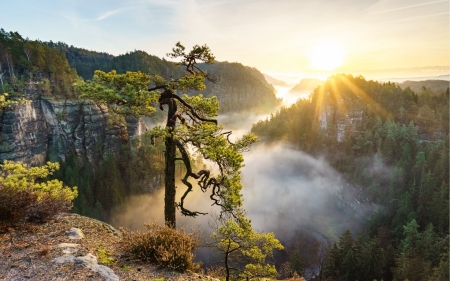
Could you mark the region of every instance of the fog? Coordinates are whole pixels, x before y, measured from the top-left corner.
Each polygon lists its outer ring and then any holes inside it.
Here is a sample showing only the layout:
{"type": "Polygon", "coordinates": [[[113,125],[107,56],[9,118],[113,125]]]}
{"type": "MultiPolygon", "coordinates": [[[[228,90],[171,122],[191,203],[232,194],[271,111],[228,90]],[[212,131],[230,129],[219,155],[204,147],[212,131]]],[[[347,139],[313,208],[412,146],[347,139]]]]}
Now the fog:
{"type": "MultiPolygon", "coordinates": [[[[359,231],[375,207],[365,203],[347,181],[322,158],[313,157],[284,143],[271,144],[256,143],[249,152],[244,153],[245,165],[242,170],[243,196],[243,206],[257,231],[264,232],[274,232],[276,236],[285,246],[287,250],[301,239],[305,240],[303,246],[310,245],[315,241],[323,241],[327,244],[337,241],[338,237],[348,228],[354,234],[359,231]]],[[[158,222],[161,226],[164,222],[164,188],[162,187],[151,194],[132,197],[127,204],[118,207],[112,220],[113,226],[121,226],[136,230],[143,230],[145,222],[158,222]]],[[[220,115],[217,121],[224,126],[224,130],[233,130],[232,141],[250,131],[252,124],[270,117],[268,113],[259,114],[251,112],[220,115]]],[[[201,192],[198,188],[189,194],[184,206],[193,211],[212,213],[221,211],[217,206],[213,207],[208,194],[201,192]]],[[[195,218],[182,216],[177,213],[177,227],[191,229],[201,227],[207,237],[212,231],[207,223],[211,220],[211,215],[199,216],[195,218]]],[[[197,251],[197,259],[207,264],[213,259],[211,252],[197,251]]],[[[371,172],[375,174],[383,173],[381,163],[374,163],[371,172]]],[[[185,190],[183,183],[177,182],[177,201],[185,190]]],[[[278,253],[277,265],[286,260],[286,254],[278,253]]],[[[211,163],[205,162],[206,168],[213,171],[217,168],[211,163]]],[[[308,271],[317,273],[317,264],[312,264],[308,271]]],[[[195,181],[191,181],[192,185],[197,186],[195,181]]]]}
{"type": "Polygon", "coordinates": [[[283,106],[289,106],[296,102],[299,99],[303,99],[308,98],[312,91],[308,91],[294,92],[290,92],[293,86],[286,87],[278,86],[274,86],[277,92],[276,96],[277,98],[281,98],[283,103],[283,106]]]}
{"type": "MultiPolygon", "coordinates": [[[[280,143],[268,146],[263,143],[256,143],[249,152],[244,152],[245,166],[242,170],[242,175],[244,206],[256,229],[260,231],[273,231],[281,240],[290,240],[296,231],[303,228],[319,233],[328,240],[334,240],[344,231],[348,228],[357,231],[371,206],[367,206],[355,199],[354,191],[338,172],[333,169],[323,158],[316,158],[290,147],[286,144],[280,143]],[[347,201],[352,205],[356,205],[356,210],[349,209],[347,201]]],[[[155,221],[163,225],[163,213],[164,191],[162,187],[151,194],[132,197],[126,205],[118,207],[112,220],[114,225],[127,227],[133,229],[143,229],[143,223],[155,221]]],[[[267,118],[269,114],[256,114],[250,113],[221,115],[218,122],[225,125],[225,130],[233,130],[234,137],[239,137],[251,130],[251,125],[259,120],[267,118]]],[[[209,213],[220,210],[211,206],[210,197],[197,189],[187,196],[186,207],[191,210],[209,213]]],[[[209,215],[201,216],[196,218],[177,216],[177,226],[194,227],[200,225],[208,231],[209,215]]],[[[185,189],[183,183],[177,182],[177,197],[180,198],[185,189]]],[[[204,162],[208,169],[214,170],[212,163],[204,162]]],[[[192,181],[192,185],[196,186],[196,182],[192,181]]]]}

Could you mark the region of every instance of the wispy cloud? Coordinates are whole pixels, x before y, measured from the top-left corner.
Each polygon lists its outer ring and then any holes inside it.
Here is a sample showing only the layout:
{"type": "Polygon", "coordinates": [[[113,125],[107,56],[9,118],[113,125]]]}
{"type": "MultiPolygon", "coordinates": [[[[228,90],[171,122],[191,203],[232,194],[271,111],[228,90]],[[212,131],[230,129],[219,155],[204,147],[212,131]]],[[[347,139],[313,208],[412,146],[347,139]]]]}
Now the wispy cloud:
{"type": "Polygon", "coordinates": [[[429,5],[434,4],[446,2],[448,2],[448,0],[442,0],[438,1],[435,1],[424,3],[407,6],[405,6],[397,8],[386,10],[369,13],[371,14],[375,14],[384,13],[401,10],[413,8],[421,6],[429,5]]]}
{"type": "Polygon", "coordinates": [[[100,16],[96,18],[96,21],[100,21],[110,17],[118,13],[122,12],[126,10],[128,10],[131,8],[119,8],[121,9],[117,9],[115,10],[109,11],[100,15],[100,16]]]}
{"type": "Polygon", "coordinates": [[[423,18],[431,17],[435,17],[439,16],[448,15],[450,14],[449,12],[443,12],[445,13],[441,13],[425,15],[414,17],[402,19],[401,19],[396,22],[403,22],[410,21],[423,18]]]}

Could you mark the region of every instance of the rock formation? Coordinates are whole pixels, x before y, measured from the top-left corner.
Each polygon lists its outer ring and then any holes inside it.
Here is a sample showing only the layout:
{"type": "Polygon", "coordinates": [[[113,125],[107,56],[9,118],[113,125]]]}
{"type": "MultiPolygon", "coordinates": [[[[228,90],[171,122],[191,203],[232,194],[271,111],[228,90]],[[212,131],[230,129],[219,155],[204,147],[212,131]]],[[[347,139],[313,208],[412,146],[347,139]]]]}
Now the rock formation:
{"type": "Polygon", "coordinates": [[[51,161],[65,161],[71,151],[75,152],[80,157],[84,157],[91,163],[109,154],[117,153],[123,144],[127,144],[131,138],[137,137],[147,130],[143,121],[139,118],[127,117],[124,123],[112,121],[106,105],[99,105],[87,100],[58,100],[44,96],[43,92],[39,87],[39,82],[31,81],[25,86],[24,95],[27,100],[26,104],[20,104],[14,108],[5,108],[0,117],[0,163],[5,159],[19,161],[33,165],[43,164],[47,159],[51,161]]]}

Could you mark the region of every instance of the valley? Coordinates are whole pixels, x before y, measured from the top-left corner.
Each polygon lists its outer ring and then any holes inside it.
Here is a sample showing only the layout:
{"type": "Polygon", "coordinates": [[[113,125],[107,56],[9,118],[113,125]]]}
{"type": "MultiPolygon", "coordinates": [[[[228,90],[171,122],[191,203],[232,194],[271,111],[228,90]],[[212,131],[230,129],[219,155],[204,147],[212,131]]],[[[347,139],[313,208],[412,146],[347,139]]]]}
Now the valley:
{"type": "MultiPolygon", "coordinates": [[[[210,213],[220,213],[228,204],[240,212],[257,232],[274,234],[284,246],[284,250],[275,250],[274,258],[266,261],[277,269],[279,279],[292,278],[293,272],[310,280],[319,280],[324,276],[337,279],[344,272],[352,276],[349,280],[366,280],[403,278],[412,266],[419,268],[422,275],[436,276],[446,270],[448,235],[449,141],[449,89],[447,80],[401,81],[376,81],[349,74],[334,74],[323,80],[304,77],[295,82],[273,78],[255,68],[234,62],[199,63],[197,69],[183,72],[169,61],[139,50],[116,56],[52,42],[32,41],[2,30],[0,35],[1,63],[9,67],[1,75],[1,88],[17,105],[4,107],[1,113],[0,158],[39,167],[48,161],[59,162],[61,169],[52,176],[71,187],[77,186],[78,197],[73,201],[75,213],[108,222],[114,226],[142,230],[147,222],[165,223],[165,193],[168,141],[165,123],[174,122],[173,139],[186,145],[185,150],[173,150],[173,170],[177,209],[181,209],[188,159],[193,171],[189,183],[195,187],[186,206],[209,214],[193,217],[176,214],[177,227],[202,227],[208,237],[215,230],[210,228],[210,213]],[[222,193],[210,194],[198,188],[196,183],[205,184],[199,170],[208,170],[209,183],[221,182],[222,193]],[[140,114],[134,116],[120,114],[128,104],[140,114]],[[197,116],[181,99],[189,100],[203,116],[197,116]],[[141,90],[134,89],[148,74],[152,75],[141,90]],[[178,103],[178,110],[169,118],[170,106],[178,103]],[[219,128],[205,122],[217,116],[219,128]],[[203,80],[182,80],[193,73],[203,80]],[[215,195],[221,198],[214,207],[210,201],[215,195]],[[89,81],[97,68],[105,72],[96,72],[97,81],[89,81]],[[141,104],[145,92],[151,103],[141,104]],[[174,103],[164,100],[163,94],[171,96],[174,103]],[[165,90],[149,93],[148,87],[165,90]],[[94,98],[111,93],[103,100],[94,98]],[[260,140],[252,144],[253,140],[255,134],[260,140]],[[208,150],[210,146],[220,151],[208,150]]],[[[198,260],[208,266],[214,260],[198,251],[198,260]]]]}

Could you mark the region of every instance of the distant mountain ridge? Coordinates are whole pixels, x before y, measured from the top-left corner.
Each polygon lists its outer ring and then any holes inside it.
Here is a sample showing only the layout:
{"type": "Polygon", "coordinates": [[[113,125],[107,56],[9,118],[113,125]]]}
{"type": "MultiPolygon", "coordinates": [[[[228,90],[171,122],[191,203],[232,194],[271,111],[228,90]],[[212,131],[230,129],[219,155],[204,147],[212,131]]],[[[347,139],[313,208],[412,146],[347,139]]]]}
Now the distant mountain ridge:
{"type": "Polygon", "coordinates": [[[446,74],[448,75],[440,75],[435,77],[435,79],[441,80],[445,80],[450,81],[450,74],[446,74]]]}
{"type": "Polygon", "coordinates": [[[288,92],[293,93],[298,93],[306,91],[312,91],[318,86],[324,82],[324,81],[318,79],[310,78],[305,78],[303,79],[288,92]]]}
{"type": "Polygon", "coordinates": [[[202,69],[211,73],[214,77],[218,78],[218,83],[213,83],[206,80],[206,89],[199,92],[207,97],[217,96],[220,106],[222,112],[235,112],[251,110],[262,111],[269,111],[280,104],[282,100],[276,99],[275,90],[265,79],[263,74],[255,68],[249,67],[236,62],[231,63],[227,62],[217,62],[212,65],[201,65],[202,69]]]}
{"type": "Polygon", "coordinates": [[[265,74],[263,73],[265,79],[268,83],[273,85],[274,86],[286,87],[289,85],[286,82],[275,78],[267,74],[265,74]]]}
{"type": "MultiPolygon", "coordinates": [[[[200,68],[211,73],[220,80],[216,83],[206,82],[206,89],[202,91],[189,94],[196,94],[200,93],[207,97],[216,96],[220,103],[221,112],[233,112],[247,110],[267,110],[278,105],[280,101],[276,99],[274,87],[265,81],[265,77],[260,71],[255,68],[244,66],[239,63],[216,62],[212,65],[200,64],[200,68]]],[[[108,72],[114,69],[119,73],[124,73],[128,71],[141,71],[153,75],[157,74],[167,79],[181,77],[183,73],[181,69],[177,67],[171,62],[149,54],[143,51],[138,51],[128,52],[122,55],[116,56],[101,52],[90,51],[72,46],[60,42],[56,43],[50,42],[47,45],[59,50],[65,54],[70,66],[76,69],[78,74],[86,80],[91,79],[94,71],[98,69],[103,71],[108,72]]]]}
{"type": "Polygon", "coordinates": [[[128,71],[140,71],[155,75],[157,74],[167,78],[171,76],[181,76],[183,72],[172,63],[152,55],[147,54],[146,52],[137,50],[117,56],[102,52],[92,51],[67,45],[67,44],[60,42],[55,43],[51,41],[43,43],[64,53],[68,61],[70,66],[76,69],[78,74],[86,80],[92,79],[95,70],[101,70],[107,72],[115,70],[119,73],[125,73],[128,71]]]}
{"type": "Polygon", "coordinates": [[[413,91],[419,93],[425,88],[426,89],[430,90],[435,93],[439,93],[443,92],[450,86],[450,82],[445,80],[436,80],[414,81],[409,81],[409,80],[398,84],[400,88],[404,89],[408,87],[413,91]]]}

